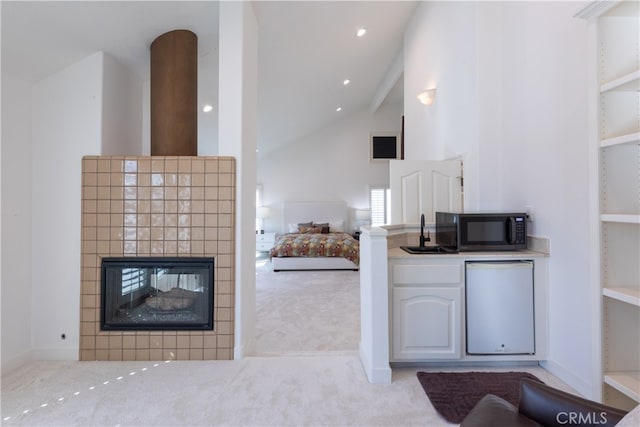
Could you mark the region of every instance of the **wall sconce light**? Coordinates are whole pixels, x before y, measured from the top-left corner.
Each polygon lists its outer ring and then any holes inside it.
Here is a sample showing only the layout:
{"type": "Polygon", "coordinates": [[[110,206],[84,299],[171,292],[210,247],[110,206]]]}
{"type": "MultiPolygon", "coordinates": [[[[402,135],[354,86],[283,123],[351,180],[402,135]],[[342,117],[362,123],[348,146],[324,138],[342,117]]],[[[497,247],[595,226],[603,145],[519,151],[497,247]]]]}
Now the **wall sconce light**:
{"type": "Polygon", "coordinates": [[[433,102],[435,97],[436,91],[435,87],[434,89],[429,89],[422,92],[417,95],[417,98],[422,104],[427,105],[431,105],[433,102]]]}

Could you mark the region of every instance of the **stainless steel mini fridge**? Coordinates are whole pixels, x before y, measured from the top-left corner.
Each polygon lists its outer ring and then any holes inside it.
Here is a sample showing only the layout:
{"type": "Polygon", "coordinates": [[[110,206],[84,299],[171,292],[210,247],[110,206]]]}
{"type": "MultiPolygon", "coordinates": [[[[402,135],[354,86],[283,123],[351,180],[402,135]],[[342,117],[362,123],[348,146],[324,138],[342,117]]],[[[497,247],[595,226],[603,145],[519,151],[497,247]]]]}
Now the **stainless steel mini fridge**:
{"type": "Polygon", "coordinates": [[[534,300],[533,261],[468,261],[466,265],[466,353],[476,355],[535,354],[534,300]]]}

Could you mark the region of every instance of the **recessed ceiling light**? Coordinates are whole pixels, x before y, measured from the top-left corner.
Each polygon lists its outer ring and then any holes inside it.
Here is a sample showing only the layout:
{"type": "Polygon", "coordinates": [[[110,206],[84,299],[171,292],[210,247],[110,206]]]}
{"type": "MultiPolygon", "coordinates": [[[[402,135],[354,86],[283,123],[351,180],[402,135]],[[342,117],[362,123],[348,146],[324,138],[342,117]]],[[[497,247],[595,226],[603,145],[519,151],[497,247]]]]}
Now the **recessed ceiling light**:
{"type": "Polygon", "coordinates": [[[207,113],[208,112],[212,111],[213,108],[214,107],[208,104],[205,104],[203,108],[203,112],[207,113]]]}
{"type": "Polygon", "coordinates": [[[350,83],[350,79],[346,79],[343,81],[343,85],[348,85],[350,83]]]}
{"type": "Polygon", "coordinates": [[[342,109],[342,107],[337,107],[336,110],[336,112],[340,112],[342,109]]]}
{"type": "Polygon", "coordinates": [[[363,37],[366,33],[366,28],[361,28],[357,30],[356,36],[359,37],[363,37]]]}

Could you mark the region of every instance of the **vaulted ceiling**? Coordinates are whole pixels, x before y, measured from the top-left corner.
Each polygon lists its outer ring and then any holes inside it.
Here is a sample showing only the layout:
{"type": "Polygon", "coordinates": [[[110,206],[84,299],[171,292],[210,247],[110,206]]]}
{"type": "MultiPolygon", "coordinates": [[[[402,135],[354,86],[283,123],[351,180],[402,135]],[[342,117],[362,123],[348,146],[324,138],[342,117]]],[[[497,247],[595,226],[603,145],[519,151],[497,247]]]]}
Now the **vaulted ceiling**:
{"type": "MultiPolygon", "coordinates": [[[[402,49],[404,30],[417,4],[413,1],[282,1],[254,1],[253,5],[259,28],[259,66],[258,147],[265,153],[290,143],[371,104],[389,68],[402,49]],[[361,26],[367,29],[366,36],[358,38],[354,34],[361,26]],[[343,84],[345,79],[351,80],[347,86],[343,84]]],[[[200,66],[199,87],[199,102],[214,104],[213,115],[217,110],[218,25],[219,3],[214,1],[65,1],[2,1],[2,72],[10,73],[30,82],[35,82],[97,51],[104,51],[147,80],[149,75],[149,45],[160,34],[178,28],[189,29],[197,34],[200,66]]],[[[390,95],[397,102],[401,92],[398,85],[390,95]]],[[[216,121],[200,115],[202,119],[214,126],[216,121]]]]}

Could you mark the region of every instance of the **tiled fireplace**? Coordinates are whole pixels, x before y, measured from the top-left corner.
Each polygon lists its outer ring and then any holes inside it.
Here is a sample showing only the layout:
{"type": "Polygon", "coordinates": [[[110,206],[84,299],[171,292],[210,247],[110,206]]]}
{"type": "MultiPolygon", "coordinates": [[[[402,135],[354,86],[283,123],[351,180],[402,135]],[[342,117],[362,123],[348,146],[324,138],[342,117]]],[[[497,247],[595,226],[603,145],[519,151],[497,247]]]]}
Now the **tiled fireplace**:
{"type": "MultiPolygon", "coordinates": [[[[228,157],[148,157],[88,156],[82,160],[82,243],[80,360],[208,360],[233,358],[234,326],[234,277],[235,159],[228,157]],[[167,328],[159,327],[137,329],[135,325],[122,328],[101,328],[101,267],[103,259],[125,261],[172,260],[213,260],[212,322],[193,328],[178,326],[170,321],[167,328]]],[[[189,271],[175,283],[195,294],[202,286],[189,285],[189,271]]]]}

